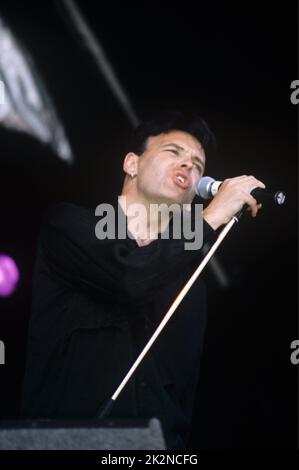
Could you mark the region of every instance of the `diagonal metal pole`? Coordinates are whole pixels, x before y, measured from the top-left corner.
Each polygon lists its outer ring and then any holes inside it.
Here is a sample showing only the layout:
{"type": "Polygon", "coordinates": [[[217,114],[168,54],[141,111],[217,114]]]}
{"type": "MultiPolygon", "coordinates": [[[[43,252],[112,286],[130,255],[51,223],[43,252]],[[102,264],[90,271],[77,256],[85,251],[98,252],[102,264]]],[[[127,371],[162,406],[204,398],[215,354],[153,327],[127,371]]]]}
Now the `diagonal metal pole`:
{"type": "Polygon", "coordinates": [[[198,267],[190,278],[177,296],[162,320],[152,336],[133,364],[128,372],[111,397],[98,411],[98,417],[101,419],[108,415],[114,403],[141,362],[173,314],[202,271],[218,248],[221,243],[238,219],[241,213],[238,213],[228,222],[219,235],[217,239],[208,252],[198,267]]]}
{"type": "Polygon", "coordinates": [[[61,0],[70,16],[77,31],[83,40],[87,48],[90,52],[97,66],[104,76],[112,92],[123,109],[131,124],[135,127],[140,122],[127,95],[116,75],[111,64],[108,59],[103,48],[84,18],[79,8],[73,0],[61,0]]]}

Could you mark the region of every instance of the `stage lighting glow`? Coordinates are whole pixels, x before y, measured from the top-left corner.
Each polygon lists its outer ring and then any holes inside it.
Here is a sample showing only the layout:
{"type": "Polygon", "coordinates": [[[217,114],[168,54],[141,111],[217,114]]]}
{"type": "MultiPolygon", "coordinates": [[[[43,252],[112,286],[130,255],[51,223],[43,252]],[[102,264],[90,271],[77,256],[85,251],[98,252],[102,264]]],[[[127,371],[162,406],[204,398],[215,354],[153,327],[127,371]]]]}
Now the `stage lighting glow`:
{"type": "Polygon", "coordinates": [[[0,297],[7,297],[13,294],[17,286],[20,277],[18,268],[14,260],[9,256],[5,254],[0,254],[0,297]]]}
{"type": "Polygon", "coordinates": [[[39,74],[33,58],[29,54],[22,43],[20,43],[14,33],[0,17],[0,124],[15,131],[24,132],[51,146],[58,156],[69,163],[73,163],[73,153],[65,132],[64,127],[60,120],[52,99],[42,79],[39,74]]]}

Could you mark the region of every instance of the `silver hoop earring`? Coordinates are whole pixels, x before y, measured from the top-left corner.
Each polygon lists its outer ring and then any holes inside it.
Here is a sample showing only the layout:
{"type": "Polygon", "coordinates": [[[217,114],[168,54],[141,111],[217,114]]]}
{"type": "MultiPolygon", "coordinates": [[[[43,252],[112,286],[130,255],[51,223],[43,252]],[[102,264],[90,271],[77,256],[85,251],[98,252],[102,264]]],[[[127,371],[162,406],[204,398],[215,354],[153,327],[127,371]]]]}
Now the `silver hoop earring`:
{"type": "Polygon", "coordinates": [[[133,179],[135,175],[133,174],[135,173],[131,173],[131,178],[133,179]]]}

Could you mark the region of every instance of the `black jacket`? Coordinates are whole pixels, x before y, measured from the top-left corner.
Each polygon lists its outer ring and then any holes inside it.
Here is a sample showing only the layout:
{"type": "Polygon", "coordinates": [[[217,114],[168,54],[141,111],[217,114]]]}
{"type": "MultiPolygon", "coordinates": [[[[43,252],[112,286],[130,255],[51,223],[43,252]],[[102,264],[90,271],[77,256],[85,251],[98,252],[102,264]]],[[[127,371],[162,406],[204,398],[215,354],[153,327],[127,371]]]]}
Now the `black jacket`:
{"type": "MultiPolygon", "coordinates": [[[[99,219],[94,215],[94,211],[63,202],[49,210],[41,229],[34,275],[32,312],[29,330],[28,351],[22,401],[22,412],[26,417],[77,418],[95,417],[97,409],[115,390],[164,315],[179,291],[201,260],[200,251],[184,251],[184,240],[163,240],[161,237],[147,246],[139,247],[135,240],[98,240],[95,234],[95,226],[99,219]]],[[[206,296],[203,281],[198,279],[169,322],[146,357],[116,401],[110,417],[157,417],[161,420],[168,448],[185,448],[190,429],[206,319],[206,296]]],[[[204,221],[204,239],[215,236],[215,232],[204,221]]]]}

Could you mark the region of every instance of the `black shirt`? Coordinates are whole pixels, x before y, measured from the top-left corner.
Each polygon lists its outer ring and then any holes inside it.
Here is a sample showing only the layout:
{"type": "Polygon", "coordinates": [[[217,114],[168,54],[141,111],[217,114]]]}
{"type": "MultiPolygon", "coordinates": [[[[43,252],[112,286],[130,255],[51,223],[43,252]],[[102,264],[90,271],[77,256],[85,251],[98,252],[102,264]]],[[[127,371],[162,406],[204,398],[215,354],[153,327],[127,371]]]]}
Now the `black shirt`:
{"type": "MultiPolygon", "coordinates": [[[[99,407],[113,393],[160,322],[178,293],[201,260],[200,251],[184,251],[184,240],[160,238],[141,248],[134,239],[99,240],[94,233],[99,218],[95,216],[94,211],[66,203],[61,203],[48,211],[41,229],[34,275],[32,311],[29,328],[28,351],[22,401],[22,414],[34,418],[94,418],[99,407]]],[[[206,295],[203,281],[199,278],[176,311],[135,373],[117,399],[109,417],[157,417],[161,420],[168,448],[184,449],[191,427],[192,411],[199,372],[200,359],[206,320],[206,295]]],[[[203,222],[204,241],[216,234],[207,223],[203,222]]]]}

